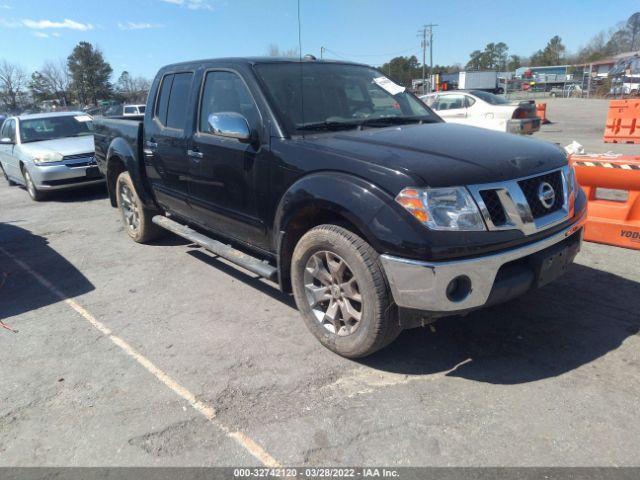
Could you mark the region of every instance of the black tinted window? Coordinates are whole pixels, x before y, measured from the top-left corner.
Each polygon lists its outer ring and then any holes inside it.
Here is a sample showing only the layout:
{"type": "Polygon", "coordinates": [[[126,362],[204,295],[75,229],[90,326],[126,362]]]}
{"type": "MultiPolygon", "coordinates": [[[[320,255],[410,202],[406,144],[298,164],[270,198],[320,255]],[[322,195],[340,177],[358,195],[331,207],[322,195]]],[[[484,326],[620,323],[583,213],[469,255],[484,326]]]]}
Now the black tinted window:
{"type": "Polygon", "coordinates": [[[188,99],[190,91],[191,82],[193,73],[181,73],[174,75],[167,112],[166,125],[168,128],[183,129],[185,124],[185,117],[188,104],[188,99]]]}
{"type": "Polygon", "coordinates": [[[159,119],[162,124],[166,125],[167,115],[168,106],[170,93],[174,75],[166,75],[163,79],[161,84],[160,91],[156,105],[155,110],[155,116],[159,119]]]}
{"type": "Polygon", "coordinates": [[[200,111],[199,125],[202,132],[209,132],[208,118],[210,114],[222,112],[232,112],[242,114],[251,126],[255,126],[258,119],[257,109],[249,92],[246,86],[237,74],[226,71],[214,71],[207,74],[205,82],[200,111]]]}

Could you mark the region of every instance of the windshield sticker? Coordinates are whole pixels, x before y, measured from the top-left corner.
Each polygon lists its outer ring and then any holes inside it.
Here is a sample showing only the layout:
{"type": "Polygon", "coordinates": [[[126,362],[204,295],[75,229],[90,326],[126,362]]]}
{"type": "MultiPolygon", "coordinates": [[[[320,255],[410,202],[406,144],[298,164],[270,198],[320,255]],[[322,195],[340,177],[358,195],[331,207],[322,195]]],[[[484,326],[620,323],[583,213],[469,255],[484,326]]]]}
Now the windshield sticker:
{"type": "Polygon", "coordinates": [[[389,79],[385,77],[377,77],[373,79],[376,84],[386,91],[392,95],[396,95],[405,91],[405,87],[398,85],[389,79]]]}
{"type": "Polygon", "coordinates": [[[92,121],[92,118],[90,116],[86,115],[81,115],[83,116],[76,116],[74,117],[76,121],[81,122],[88,122],[92,121]]]}

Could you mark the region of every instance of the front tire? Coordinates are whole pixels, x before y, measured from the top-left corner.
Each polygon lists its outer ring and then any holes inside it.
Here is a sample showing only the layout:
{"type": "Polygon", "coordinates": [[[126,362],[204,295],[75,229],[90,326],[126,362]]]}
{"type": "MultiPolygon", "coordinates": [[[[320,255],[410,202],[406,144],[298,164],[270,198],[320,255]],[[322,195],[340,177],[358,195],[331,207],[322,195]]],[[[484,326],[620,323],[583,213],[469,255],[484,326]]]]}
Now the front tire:
{"type": "Polygon", "coordinates": [[[292,287],[297,306],[308,328],[325,347],[344,357],[357,358],[369,355],[391,343],[402,332],[397,317],[397,310],[394,306],[377,252],[364,240],[353,232],[337,225],[321,225],[310,230],[300,239],[293,252],[291,271],[292,287]]]}
{"type": "Polygon", "coordinates": [[[3,175],[5,179],[9,186],[15,186],[16,184],[14,181],[9,178],[1,164],[0,165],[0,170],[2,170],[3,175]]]}
{"type": "Polygon", "coordinates": [[[22,171],[25,182],[26,189],[32,199],[33,200],[38,202],[44,200],[45,196],[44,192],[38,190],[34,183],[30,173],[29,172],[26,167],[23,167],[22,171]]]}
{"type": "Polygon", "coordinates": [[[152,222],[153,215],[159,213],[144,206],[138,195],[128,172],[122,172],[118,177],[116,183],[116,193],[117,205],[121,213],[128,235],[136,242],[141,243],[145,243],[159,237],[162,233],[162,229],[152,222]]]}

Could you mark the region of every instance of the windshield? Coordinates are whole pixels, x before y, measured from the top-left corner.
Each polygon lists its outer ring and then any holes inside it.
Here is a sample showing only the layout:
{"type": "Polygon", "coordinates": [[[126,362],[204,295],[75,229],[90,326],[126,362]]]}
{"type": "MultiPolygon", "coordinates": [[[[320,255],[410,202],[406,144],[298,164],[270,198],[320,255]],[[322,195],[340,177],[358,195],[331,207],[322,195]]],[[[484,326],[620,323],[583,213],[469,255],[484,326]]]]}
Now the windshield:
{"type": "Polygon", "coordinates": [[[503,105],[510,104],[511,102],[502,97],[496,95],[488,92],[476,90],[472,90],[470,93],[484,101],[492,105],[503,105]]]}
{"type": "Polygon", "coordinates": [[[378,71],[370,67],[353,65],[308,62],[310,63],[272,63],[258,64],[255,68],[265,87],[272,104],[289,132],[298,133],[307,130],[327,130],[364,127],[378,127],[396,124],[439,120],[425,105],[378,71]]]}
{"type": "Polygon", "coordinates": [[[91,117],[87,115],[81,115],[73,116],[67,115],[65,116],[20,120],[20,137],[22,143],[36,142],[68,137],[84,136],[93,134],[93,127],[91,117]]]}

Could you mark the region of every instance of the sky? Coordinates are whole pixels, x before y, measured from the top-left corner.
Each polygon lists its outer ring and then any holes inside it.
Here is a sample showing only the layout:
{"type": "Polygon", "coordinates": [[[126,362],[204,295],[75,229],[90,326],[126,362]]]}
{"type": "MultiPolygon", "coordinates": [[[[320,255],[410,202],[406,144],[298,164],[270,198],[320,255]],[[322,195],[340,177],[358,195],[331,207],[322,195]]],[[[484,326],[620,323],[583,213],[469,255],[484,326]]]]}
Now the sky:
{"type": "MultiPolygon", "coordinates": [[[[0,59],[20,64],[29,71],[37,70],[48,60],[65,59],[79,41],[87,41],[100,47],[114,71],[114,81],[124,69],[136,76],[153,77],[160,66],[170,63],[201,58],[266,55],[272,43],[285,50],[298,48],[298,0],[0,0],[0,59]]],[[[640,9],[640,0],[541,0],[526,2],[519,0],[448,0],[300,0],[302,54],[320,55],[321,47],[325,47],[325,58],[345,59],[378,66],[394,56],[415,54],[421,61],[421,47],[417,32],[425,24],[434,23],[434,64],[466,63],[472,50],[483,49],[487,43],[503,41],[508,45],[510,54],[529,55],[542,48],[553,35],[560,35],[569,52],[574,52],[598,32],[608,30],[640,9]]]]}

